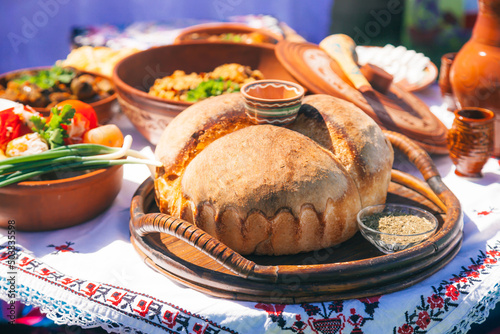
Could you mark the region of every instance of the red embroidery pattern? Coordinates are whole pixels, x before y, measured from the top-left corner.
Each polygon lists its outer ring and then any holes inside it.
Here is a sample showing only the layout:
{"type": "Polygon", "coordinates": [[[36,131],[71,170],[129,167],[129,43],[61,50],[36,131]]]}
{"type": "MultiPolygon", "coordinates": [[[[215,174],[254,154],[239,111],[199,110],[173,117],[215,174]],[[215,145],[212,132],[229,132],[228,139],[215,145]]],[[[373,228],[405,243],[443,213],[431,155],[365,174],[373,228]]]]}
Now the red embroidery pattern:
{"type": "MultiPolygon", "coordinates": [[[[25,253],[21,249],[16,249],[15,258],[15,270],[35,277],[45,282],[64,289],[68,293],[72,293],[100,305],[108,307],[127,316],[137,319],[161,329],[168,333],[224,334],[236,334],[235,331],[220,325],[206,318],[150,296],[107,284],[83,280],[69,276],[57,271],[30,255],[25,253]]],[[[9,267],[8,261],[11,255],[6,245],[0,245],[0,264],[9,267]]]]}
{"type": "Polygon", "coordinates": [[[474,212],[480,217],[488,216],[492,214],[496,214],[500,213],[500,211],[498,208],[490,206],[487,210],[482,210],[480,211],[476,210],[472,211],[474,212]]]}
{"type": "Polygon", "coordinates": [[[422,334],[427,333],[428,326],[433,322],[439,322],[445,317],[447,313],[458,306],[458,302],[463,296],[468,294],[472,286],[481,281],[481,276],[488,275],[493,267],[498,265],[500,258],[500,241],[496,245],[485,252],[481,251],[476,260],[471,259],[472,264],[466,267],[463,267],[459,275],[455,275],[447,281],[442,281],[440,285],[436,287],[432,287],[433,291],[433,295],[427,296],[421,295],[421,303],[417,306],[413,312],[405,312],[405,323],[400,326],[393,328],[393,334],[422,334]]]}
{"type": "Polygon", "coordinates": [[[281,304],[271,304],[259,303],[255,305],[255,308],[262,309],[266,311],[268,315],[272,316],[276,316],[276,317],[281,315],[285,307],[285,305],[281,304]]]}
{"type": "Polygon", "coordinates": [[[326,303],[304,303],[300,305],[308,317],[307,322],[302,321],[302,317],[299,313],[295,315],[295,320],[291,325],[287,325],[287,321],[283,315],[285,305],[279,304],[266,304],[260,303],[255,305],[256,308],[265,310],[272,321],[282,330],[300,334],[304,334],[306,329],[311,332],[318,334],[322,334],[363,333],[362,328],[367,321],[373,320],[375,310],[378,308],[380,296],[358,299],[364,307],[364,311],[359,311],[354,308],[349,309],[349,314],[344,314],[344,304],[343,300],[326,303]],[[360,314],[364,312],[364,316],[360,314]]]}
{"type": "Polygon", "coordinates": [[[494,210],[489,210],[487,211],[483,211],[477,212],[477,215],[482,216],[480,215],[485,216],[491,214],[493,211],[494,210]]]}
{"type": "Polygon", "coordinates": [[[75,243],[66,241],[66,244],[64,245],[55,246],[54,244],[51,244],[46,247],[52,247],[56,250],[51,254],[57,254],[60,252],[70,252],[77,253],[79,252],[75,250],[71,247],[69,246],[75,245],[73,244],[75,243]]]}

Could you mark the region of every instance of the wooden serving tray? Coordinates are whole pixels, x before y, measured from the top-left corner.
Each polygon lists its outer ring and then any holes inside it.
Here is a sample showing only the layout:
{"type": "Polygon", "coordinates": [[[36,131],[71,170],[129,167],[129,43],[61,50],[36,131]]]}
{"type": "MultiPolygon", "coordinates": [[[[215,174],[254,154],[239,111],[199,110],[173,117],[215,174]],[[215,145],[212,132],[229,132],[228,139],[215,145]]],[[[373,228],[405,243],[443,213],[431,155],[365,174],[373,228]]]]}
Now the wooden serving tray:
{"type": "Polygon", "coordinates": [[[132,243],[138,252],[153,269],[182,284],[207,294],[229,299],[276,303],[296,303],[358,298],[389,293],[406,288],[428,277],[446,265],[459,251],[462,239],[463,221],[460,203],[453,193],[444,185],[435,166],[427,153],[416,144],[401,134],[388,131],[384,132],[395,148],[400,150],[421,172],[426,182],[404,172],[393,170],[387,202],[408,204],[421,207],[435,214],[440,222],[437,233],[426,241],[408,249],[388,255],[381,253],[358,233],[354,237],[337,247],[301,254],[286,256],[242,256],[190,223],[159,212],[155,204],[153,180],[148,179],[140,186],[132,199],[130,229],[132,243]]]}
{"type": "Polygon", "coordinates": [[[317,45],[310,43],[300,43],[283,40],[276,45],[275,52],[278,59],[291,74],[312,93],[321,94],[327,94],[341,98],[351,102],[360,108],[383,128],[403,134],[413,140],[430,153],[447,154],[447,128],[429,109],[425,103],[400,85],[393,83],[386,94],[375,91],[361,92],[352,85],[336,61],[331,58],[317,45]]]}

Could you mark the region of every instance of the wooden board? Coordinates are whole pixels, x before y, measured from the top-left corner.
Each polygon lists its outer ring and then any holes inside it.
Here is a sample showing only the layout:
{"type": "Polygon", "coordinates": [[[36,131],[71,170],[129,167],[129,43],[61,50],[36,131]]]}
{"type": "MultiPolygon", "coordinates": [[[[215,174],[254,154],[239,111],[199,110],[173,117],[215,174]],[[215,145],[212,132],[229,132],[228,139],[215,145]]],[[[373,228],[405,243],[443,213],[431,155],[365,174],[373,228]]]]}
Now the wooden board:
{"type": "Polygon", "coordinates": [[[441,121],[432,113],[424,102],[398,84],[392,84],[387,94],[383,94],[376,91],[361,92],[354,88],[338,64],[316,45],[311,43],[297,43],[284,40],[277,43],[275,52],[279,60],[292,75],[312,93],[332,95],[350,101],[363,110],[383,128],[403,134],[413,140],[430,153],[447,154],[447,129],[441,121]]]}
{"type": "Polygon", "coordinates": [[[402,203],[421,207],[435,214],[439,221],[439,228],[435,235],[420,244],[394,254],[383,254],[358,234],[340,246],[307,253],[285,256],[242,256],[190,223],[165,214],[159,213],[154,201],[154,185],[152,180],[147,180],[141,185],[132,199],[130,228],[132,244],[152,268],[178,282],[207,294],[229,299],[276,303],[294,303],[357,298],[389,293],[406,288],[428,277],[446,265],[459,251],[462,239],[463,221],[460,204],[457,198],[443,183],[436,168],[428,154],[415,143],[401,134],[384,131],[394,148],[408,158],[422,174],[424,181],[404,172],[393,170],[387,201],[393,203],[402,203]]]}

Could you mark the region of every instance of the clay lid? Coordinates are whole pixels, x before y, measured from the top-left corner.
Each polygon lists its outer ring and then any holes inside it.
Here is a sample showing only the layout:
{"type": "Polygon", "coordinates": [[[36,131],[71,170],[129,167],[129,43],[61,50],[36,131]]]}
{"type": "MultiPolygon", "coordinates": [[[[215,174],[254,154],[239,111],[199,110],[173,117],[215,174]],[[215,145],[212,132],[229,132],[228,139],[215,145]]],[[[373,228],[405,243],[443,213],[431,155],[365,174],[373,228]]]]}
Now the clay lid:
{"type": "Polygon", "coordinates": [[[426,104],[414,95],[397,84],[392,84],[386,94],[375,91],[361,92],[354,88],[337,63],[315,44],[290,42],[283,40],[276,45],[275,52],[277,57],[287,70],[303,85],[312,93],[333,95],[351,102],[363,110],[383,128],[401,133],[414,140],[430,153],[447,154],[447,127],[431,112],[426,104]]]}

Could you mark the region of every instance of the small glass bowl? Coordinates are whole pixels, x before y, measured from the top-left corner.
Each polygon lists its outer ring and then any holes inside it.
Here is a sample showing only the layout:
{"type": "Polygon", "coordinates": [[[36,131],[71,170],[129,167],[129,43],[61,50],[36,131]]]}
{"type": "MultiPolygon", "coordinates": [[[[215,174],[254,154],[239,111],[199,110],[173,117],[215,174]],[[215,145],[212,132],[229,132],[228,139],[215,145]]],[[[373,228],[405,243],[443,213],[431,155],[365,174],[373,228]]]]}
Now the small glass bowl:
{"type": "Polygon", "coordinates": [[[360,210],[357,216],[357,220],[359,228],[363,236],[371,243],[384,253],[389,254],[406,249],[426,240],[436,232],[438,225],[438,221],[434,215],[427,211],[419,208],[405,205],[395,204],[382,204],[380,205],[370,206],[360,210]],[[416,216],[427,219],[432,225],[432,227],[426,231],[420,233],[401,235],[403,234],[395,234],[387,233],[368,227],[364,222],[365,218],[372,215],[381,213],[389,215],[392,214],[400,214],[416,216]]]}

